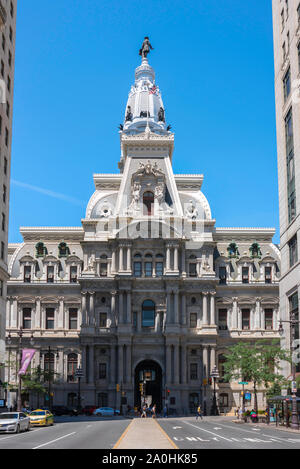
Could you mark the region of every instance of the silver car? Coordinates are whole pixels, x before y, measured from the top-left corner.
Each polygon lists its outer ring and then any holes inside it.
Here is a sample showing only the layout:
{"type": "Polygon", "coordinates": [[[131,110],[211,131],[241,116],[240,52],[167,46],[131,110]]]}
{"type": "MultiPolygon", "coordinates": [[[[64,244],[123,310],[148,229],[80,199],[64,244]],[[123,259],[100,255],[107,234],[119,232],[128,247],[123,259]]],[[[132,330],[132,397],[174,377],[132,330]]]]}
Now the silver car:
{"type": "Polygon", "coordinates": [[[30,431],[30,419],[25,413],[21,412],[9,412],[5,413],[0,413],[0,432],[14,433],[18,433],[21,431],[30,431]]]}

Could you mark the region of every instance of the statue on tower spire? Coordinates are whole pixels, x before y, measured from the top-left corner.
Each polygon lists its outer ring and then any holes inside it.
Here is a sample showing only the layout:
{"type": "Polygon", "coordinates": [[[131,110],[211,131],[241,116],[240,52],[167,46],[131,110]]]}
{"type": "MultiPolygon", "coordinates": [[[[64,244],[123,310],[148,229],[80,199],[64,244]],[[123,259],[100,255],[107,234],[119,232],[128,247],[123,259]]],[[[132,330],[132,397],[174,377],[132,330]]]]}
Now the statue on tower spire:
{"type": "Polygon", "coordinates": [[[144,60],[145,57],[147,60],[147,56],[151,50],[149,49],[154,50],[151,44],[150,45],[149,37],[145,37],[143,42],[142,47],[139,52],[139,56],[140,54],[144,60]]]}

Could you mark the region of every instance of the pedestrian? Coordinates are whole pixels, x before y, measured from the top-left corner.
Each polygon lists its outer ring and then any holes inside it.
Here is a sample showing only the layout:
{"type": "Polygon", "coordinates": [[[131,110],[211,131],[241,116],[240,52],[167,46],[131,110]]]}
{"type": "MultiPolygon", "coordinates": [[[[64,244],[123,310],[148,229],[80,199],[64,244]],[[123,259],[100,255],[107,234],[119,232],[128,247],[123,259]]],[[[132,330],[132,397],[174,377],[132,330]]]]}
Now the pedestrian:
{"type": "Polygon", "coordinates": [[[146,404],[144,404],[142,410],[142,416],[140,417],[144,418],[147,418],[147,408],[146,404]]]}
{"type": "Polygon", "coordinates": [[[166,418],[167,416],[167,406],[165,405],[163,409],[163,417],[166,418]]]}
{"type": "Polygon", "coordinates": [[[154,404],[152,408],[152,418],[156,418],[156,405],[154,404]]]}
{"type": "Polygon", "coordinates": [[[201,420],[203,420],[203,415],[202,410],[200,404],[197,409],[196,419],[197,421],[200,416],[201,420]]]}
{"type": "Polygon", "coordinates": [[[243,416],[243,412],[244,413],[242,408],[240,406],[239,408],[239,412],[238,410],[239,414],[239,418],[242,420],[243,416]]]}
{"type": "Polygon", "coordinates": [[[240,407],[237,407],[235,410],[235,415],[239,420],[239,415],[240,407]]]}

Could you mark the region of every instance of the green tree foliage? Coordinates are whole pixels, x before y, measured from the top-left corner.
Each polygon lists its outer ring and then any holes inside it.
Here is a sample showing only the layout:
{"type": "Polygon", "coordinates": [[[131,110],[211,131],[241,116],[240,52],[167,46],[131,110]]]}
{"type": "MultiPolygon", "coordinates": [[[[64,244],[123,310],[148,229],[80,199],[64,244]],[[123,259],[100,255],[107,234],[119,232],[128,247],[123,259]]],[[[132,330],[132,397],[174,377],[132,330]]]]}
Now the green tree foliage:
{"type": "Polygon", "coordinates": [[[290,353],[285,350],[281,349],[277,341],[271,344],[265,341],[255,342],[257,343],[240,342],[229,348],[229,353],[225,354],[226,361],[224,364],[224,369],[225,373],[224,380],[241,380],[253,383],[254,397],[255,395],[254,408],[256,412],[258,411],[257,400],[257,388],[263,385],[267,388],[267,392],[272,395],[286,386],[286,380],[280,373],[281,368],[280,361],[291,361],[290,353]]]}

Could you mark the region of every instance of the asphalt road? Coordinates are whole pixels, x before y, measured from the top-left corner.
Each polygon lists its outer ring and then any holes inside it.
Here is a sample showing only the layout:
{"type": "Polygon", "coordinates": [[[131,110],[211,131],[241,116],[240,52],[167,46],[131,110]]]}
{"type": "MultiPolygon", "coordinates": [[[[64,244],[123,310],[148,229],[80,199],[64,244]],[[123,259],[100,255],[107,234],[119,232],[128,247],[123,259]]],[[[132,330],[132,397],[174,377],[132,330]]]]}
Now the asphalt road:
{"type": "Polygon", "coordinates": [[[46,427],[34,427],[28,432],[17,434],[0,434],[0,451],[3,449],[111,449],[122,434],[131,421],[121,417],[105,418],[80,416],[78,417],[56,417],[54,426],[46,427]]]}
{"type": "Polygon", "coordinates": [[[202,421],[189,417],[187,418],[181,418],[159,419],[158,422],[171,439],[172,439],[179,449],[300,449],[300,435],[270,428],[245,424],[236,424],[232,422],[232,418],[212,417],[204,417],[202,421]]]}

